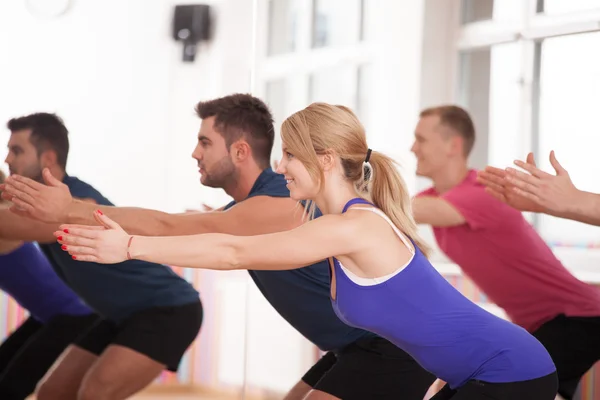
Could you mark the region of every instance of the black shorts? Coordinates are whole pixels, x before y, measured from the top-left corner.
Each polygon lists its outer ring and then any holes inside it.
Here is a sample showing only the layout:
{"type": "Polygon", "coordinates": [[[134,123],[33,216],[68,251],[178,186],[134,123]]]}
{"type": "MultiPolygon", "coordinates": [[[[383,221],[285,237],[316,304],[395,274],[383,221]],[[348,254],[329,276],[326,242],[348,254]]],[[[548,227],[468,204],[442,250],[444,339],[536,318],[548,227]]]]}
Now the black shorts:
{"type": "Polygon", "coordinates": [[[390,342],[379,337],[358,340],[337,353],[331,352],[326,353],[304,376],[302,380],[313,388],[345,400],[384,399],[423,400],[430,387],[437,378],[423,369],[413,358],[390,342]]]}
{"type": "Polygon", "coordinates": [[[76,341],[75,345],[99,356],[109,345],[118,345],[126,347],[144,355],[166,366],[168,370],[175,372],[178,368],[181,359],[190,345],[195,339],[200,329],[203,316],[202,304],[198,301],[180,306],[154,307],[135,313],[120,324],[104,319],[95,324],[88,332],[76,341]]]}
{"type": "Polygon", "coordinates": [[[22,400],[34,392],[36,385],[65,349],[92,326],[99,318],[96,314],[80,315],[56,315],[46,323],[42,323],[30,317],[4,341],[0,347],[0,399],[7,400],[22,400]]]}
{"type": "Polygon", "coordinates": [[[562,314],[542,325],[538,330],[532,333],[547,349],[556,366],[559,380],[559,394],[566,400],[572,399],[582,377],[600,358],[600,317],[568,317],[562,314]]]}
{"type": "Polygon", "coordinates": [[[486,399],[503,400],[555,400],[558,386],[558,382],[556,372],[543,377],[531,380],[517,382],[503,383],[492,383],[475,380],[470,381],[453,391],[447,384],[436,394],[429,400],[482,400],[486,399]]]}

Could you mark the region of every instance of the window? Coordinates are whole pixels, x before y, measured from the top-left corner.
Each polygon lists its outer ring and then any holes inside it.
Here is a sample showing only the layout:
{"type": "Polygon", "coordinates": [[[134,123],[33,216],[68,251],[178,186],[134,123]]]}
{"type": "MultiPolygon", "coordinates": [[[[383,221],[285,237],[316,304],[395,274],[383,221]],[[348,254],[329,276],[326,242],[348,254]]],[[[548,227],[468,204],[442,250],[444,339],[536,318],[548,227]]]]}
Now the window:
{"type": "Polygon", "coordinates": [[[546,14],[561,14],[573,12],[582,12],[586,11],[600,8],[600,0],[544,0],[542,3],[541,11],[546,14]]]}
{"type": "Polygon", "coordinates": [[[525,150],[520,129],[520,109],[519,105],[521,85],[520,77],[521,47],[518,42],[495,45],[488,48],[474,50],[462,53],[460,57],[460,92],[459,103],[469,111],[475,123],[477,135],[476,143],[470,158],[470,162],[473,167],[482,168],[489,163],[502,165],[511,163],[516,158],[521,158],[525,150]]]}
{"type": "MultiPolygon", "coordinates": [[[[472,164],[478,168],[483,159],[494,166],[510,166],[515,158],[524,159],[528,151],[533,151],[540,166],[547,171],[553,171],[548,160],[549,150],[556,150],[558,158],[569,171],[575,184],[581,189],[600,192],[600,186],[593,172],[600,168],[594,150],[600,142],[593,133],[600,128],[595,116],[600,90],[600,56],[596,50],[600,44],[600,0],[519,0],[515,3],[511,0],[462,0],[462,27],[458,35],[459,59],[458,89],[456,99],[470,110],[477,126],[479,143],[472,164]]],[[[568,246],[587,244],[600,241],[597,228],[548,216],[537,216],[530,220],[547,241],[568,246]]]]}
{"type": "Polygon", "coordinates": [[[313,30],[312,45],[316,48],[330,46],[336,46],[352,44],[358,42],[361,38],[362,23],[361,6],[361,0],[343,0],[343,4],[338,0],[314,0],[314,11],[313,30]]]}
{"type": "MultiPolygon", "coordinates": [[[[548,159],[549,151],[555,150],[557,158],[569,172],[574,183],[579,189],[600,193],[600,184],[597,173],[600,169],[600,162],[597,157],[597,152],[600,145],[600,122],[597,117],[600,100],[600,53],[589,49],[600,49],[600,32],[566,36],[547,39],[541,45],[541,55],[540,76],[538,162],[545,171],[553,171],[548,159]]],[[[540,221],[540,228],[543,235],[550,240],[577,243],[595,240],[600,241],[598,228],[562,219],[543,216],[540,221]]]]}
{"type": "Polygon", "coordinates": [[[378,33],[375,28],[377,21],[374,6],[377,0],[279,0],[267,0],[267,11],[264,15],[268,18],[268,33],[265,37],[264,51],[259,52],[257,86],[257,94],[265,99],[275,116],[276,135],[273,159],[281,157],[279,150],[281,144],[279,134],[280,125],[287,116],[316,101],[345,105],[354,110],[366,127],[374,112],[373,93],[372,54],[374,47],[371,41],[378,33]]]}
{"type": "Polygon", "coordinates": [[[521,15],[519,11],[523,8],[523,0],[463,0],[462,5],[462,22],[465,24],[483,21],[492,20],[506,22],[518,21],[521,15]]]}
{"type": "Polygon", "coordinates": [[[357,68],[353,66],[338,66],[320,70],[313,73],[310,78],[310,102],[327,102],[327,103],[344,105],[355,110],[357,106],[358,84],[358,75],[357,68]]]}

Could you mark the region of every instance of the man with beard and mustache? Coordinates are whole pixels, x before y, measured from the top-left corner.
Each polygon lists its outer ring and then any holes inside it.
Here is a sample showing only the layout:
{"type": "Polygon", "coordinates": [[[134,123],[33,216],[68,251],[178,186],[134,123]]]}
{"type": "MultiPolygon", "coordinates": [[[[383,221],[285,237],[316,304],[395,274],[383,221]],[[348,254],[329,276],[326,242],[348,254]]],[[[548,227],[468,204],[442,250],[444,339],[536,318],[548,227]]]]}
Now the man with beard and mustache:
{"type": "MultiPolygon", "coordinates": [[[[197,290],[166,266],[152,263],[130,261],[108,268],[101,265],[85,264],[65,255],[53,234],[58,228],[58,224],[45,224],[21,217],[7,210],[0,210],[0,239],[37,241],[56,272],[99,316],[92,326],[74,341],[39,383],[37,396],[38,400],[73,399],[102,399],[127,398],[153,382],[164,369],[176,371],[182,357],[199,332],[202,319],[202,308],[197,290]]],[[[6,161],[12,174],[17,174],[41,181],[42,170],[46,169],[63,182],[77,198],[86,200],[86,204],[92,203],[113,205],[90,185],[66,173],[69,144],[67,128],[57,115],[46,113],[37,113],[9,120],[7,126],[11,133],[8,145],[9,152],[6,161]]]]}
{"type": "MultiPolygon", "coordinates": [[[[212,212],[173,214],[135,208],[100,207],[73,200],[68,188],[45,171],[44,178],[49,186],[37,185],[35,191],[15,201],[23,208],[20,213],[43,221],[88,224],[95,224],[94,211],[98,208],[133,234],[156,236],[190,235],[213,232],[240,235],[255,235],[289,230],[303,224],[302,209],[291,197],[284,177],[269,168],[274,138],[273,118],[267,106],[259,99],[247,94],[235,94],[197,104],[196,111],[201,121],[197,145],[191,157],[197,161],[202,185],[223,189],[234,201],[212,212]]],[[[422,400],[435,378],[417,364],[413,358],[390,342],[372,333],[346,325],[335,314],[331,305],[329,267],[326,260],[300,269],[276,271],[249,271],[250,275],[263,295],[283,318],[305,337],[326,353],[287,394],[285,400],[368,399],[387,399],[422,400]]],[[[16,177],[7,187],[6,197],[11,198],[17,185],[30,185],[16,177]]]]}

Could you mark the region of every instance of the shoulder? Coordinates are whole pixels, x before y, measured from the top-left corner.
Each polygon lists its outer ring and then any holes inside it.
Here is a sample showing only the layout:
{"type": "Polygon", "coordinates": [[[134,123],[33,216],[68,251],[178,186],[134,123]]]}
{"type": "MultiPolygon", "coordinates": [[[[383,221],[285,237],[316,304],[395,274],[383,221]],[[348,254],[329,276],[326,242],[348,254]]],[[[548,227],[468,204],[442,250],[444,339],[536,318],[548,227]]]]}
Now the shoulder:
{"type": "Polygon", "coordinates": [[[257,188],[250,193],[249,197],[261,196],[280,197],[289,197],[290,193],[287,187],[287,183],[283,175],[274,172],[270,172],[262,177],[262,181],[257,188]]]}
{"type": "Polygon", "coordinates": [[[436,190],[432,187],[429,188],[424,190],[417,193],[415,196],[416,197],[433,196],[438,196],[436,190]]]}
{"type": "Polygon", "coordinates": [[[104,205],[112,205],[112,203],[90,184],[75,177],[68,176],[64,181],[71,193],[73,197],[84,199],[93,199],[96,203],[104,205]]]}

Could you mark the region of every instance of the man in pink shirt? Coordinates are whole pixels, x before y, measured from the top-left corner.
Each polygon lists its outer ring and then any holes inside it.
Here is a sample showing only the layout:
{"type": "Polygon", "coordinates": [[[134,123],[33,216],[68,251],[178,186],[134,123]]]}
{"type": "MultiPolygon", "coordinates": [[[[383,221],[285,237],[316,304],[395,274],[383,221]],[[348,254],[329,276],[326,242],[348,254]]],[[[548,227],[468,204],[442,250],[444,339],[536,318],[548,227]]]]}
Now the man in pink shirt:
{"type": "Polygon", "coordinates": [[[411,150],[417,157],[417,175],[429,178],[433,181],[433,187],[418,194],[412,202],[416,223],[432,225],[438,247],[495,303],[503,309],[511,320],[536,336],[547,348],[556,364],[560,382],[559,394],[567,400],[572,399],[582,376],[600,357],[600,290],[577,279],[566,269],[520,212],[496,199],[485,191],[485,187],[477,182],[477,171],[468,168],[467,159],[475,141],[475,129],[469,114],[458,106],[443,106],[423,110],[415,132],[415,141],[411,150]]]}

